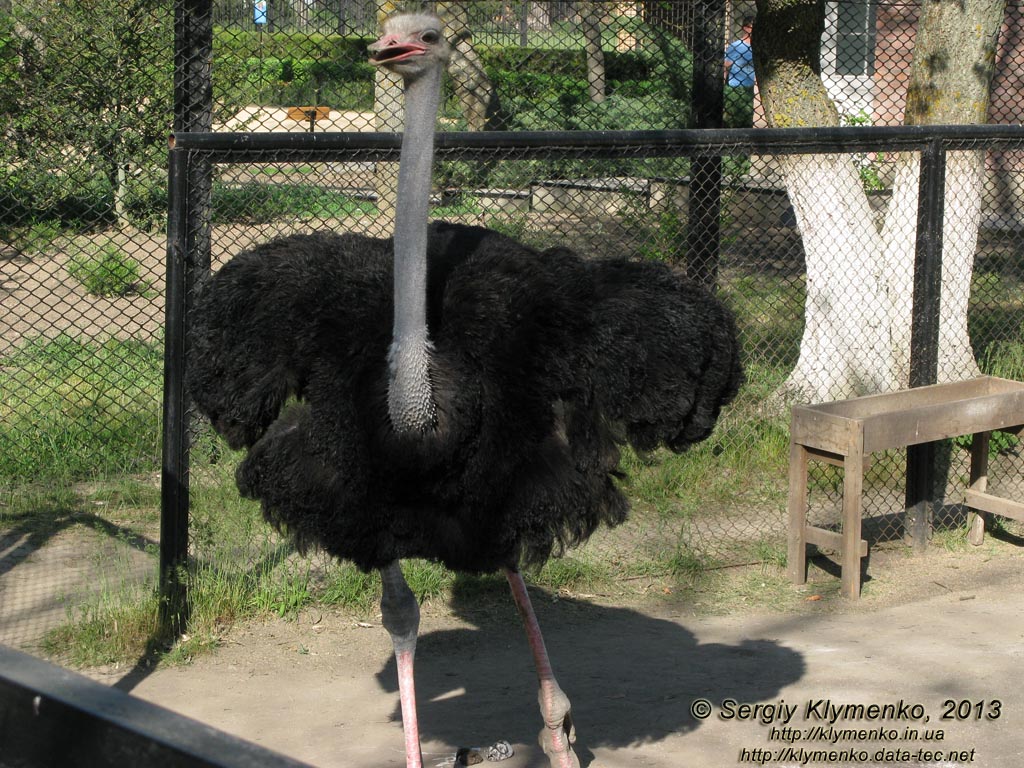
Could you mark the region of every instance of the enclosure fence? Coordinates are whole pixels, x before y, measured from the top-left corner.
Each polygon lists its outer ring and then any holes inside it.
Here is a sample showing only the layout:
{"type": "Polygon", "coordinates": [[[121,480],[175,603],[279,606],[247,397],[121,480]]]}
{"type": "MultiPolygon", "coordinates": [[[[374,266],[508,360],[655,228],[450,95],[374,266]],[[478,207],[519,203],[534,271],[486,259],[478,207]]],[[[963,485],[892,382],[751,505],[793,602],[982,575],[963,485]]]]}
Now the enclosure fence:
{"type": "MultiPolygon", "coordinates": [[[[963,376],[942,337],[943,248],[981,220],[944,214],[966,195],[997,205],[999,185],[946,173],[947,158],[981,157],[1019,160],[1024,137],[1014,125],[820,130],[512,133],[449,133],[437,141],[438,190],[432,215],[501,230],[538,249],[565,244],[594,257],[628,254],[687,263],[684,222],[712,214],[722,244],[713,264],[701,263],[694,276],[713,285],[738,318],[748,382],[707,445],[690,453],[655,480],[677,489],[670,499],[652,496],[656,509],[647,507],[644,489],[634,488],[639,503],[630,524],[600,535],[572,556],[629,569],[671,561],[681,550],[713,562],[755,561],[771,555],[785,539],[786,409],[772,405],[800,357],[801,311],[811,290],[794,212],[783,189],[767,182],[773,176],[798,173],[786,160],[811,157],[813,166],[832,158],[887,153],[894,159],[914,157],[916,206],[893,237],[910,243],[909,385],[918,386],[963,376]],[[741,166],[715,195],[692,187],[689,175],[696,161],[741,166]],[[447,187],[442,179],[455,166],[480,175],[481,187],[447,187]],[[539,178],[532,158],[538,150],[559,173],[553,178],[539,178]],[[780,239],[774,248],[765,231],[780,239]]],[[[165,572],[212,545],[220,568],[231,561],[217,541],[238,538],[225,533],[189,540],[189,525],[199,520],[204,530],[225,525],[222,507],[202,503],[223,457],[203,444],[196,465],[189,450],[203,430],[189,434],[183,373],[187,360],[190,299],[196,286],[238,248],[240,238],[216,227],[205,235],[201,194],[211,174],[217,179],[210,204],[215,210],[239,189],[260,185],[302,196],[318,189],[317,202],[327,206],[304,222],[280,221],[240,233],[249,244],[282,234],[325,229],[385,237],[389,225],[372,206],[381,172],[396,162],[400,136],[389,134],[182,134],[176,135],[171,155],[171,210],[169,251],[163,541],[178,543],[175,551],[165,547],[165,572]],[[350,205],[332,207],[323,196],[341,192],[350,205]]],[[[1020,317],[1007,337],[989,322],[988,312],[1020,312],[1020,258],[1006,259],[1008,248],[1019,256],[1019,230],[1004,227],[990,210],[972,270],[965,280],[974,308],[970,314],[972,353],[994,373],[1019,376],[1020,317]]],[[[947,483],[955,487],[965,471],[965,445],[921,469],[902,452],[880,458],[872,470],[867,536],[874,543],[905,538],[904,510],[921,500],[908,498],[906,488],[927,488],[938,528],[963,525],[963,505],[943,505],[947,483]]],[[[837,475],[826,468],[818,476],[810,512],[818,524],[839,527],[837,475]]],[[[1012,442],[1001,447],[994,481],[1019,491],[1021,450],[1012,442]]],[[[845,248],[864,249],[867,244],[846,240],[837,228],[829,258],[838,263],[859,263],[845,248]]],[[[247,570],[273,550],[246,551],[235,565],[247,570]]],[[[875,305],[861,316],[881,315],[885,308],[875,305]]],[[[853,274],[852,283],[868,282],[870,274],[853,274]]],[[[818,206],[839,206],[840,201],[820,199],[818,206]]]]}
{"type": "MultiPolygon", "coordinates": [[[[748,382],[709,442],[686,456],[623,457],[635,514],[625,528],[601,534],[567,560],[580,569],[627,577],[783,558],[788,429],[783,402],[797,371],[829,397],[828,378],[861,376],[853,349],[867,349],[880,317],[902,312],[899,334],[915,334],[918,382],[971,369],[1024,380],[1024,48],[1019,1],[1006,5],[986,128],[900,129],[920,3],[882,0],[831,0],[823,5],[822,78],[846,127],[822,132],[765,132],[756,90],[721,80],[725,46],[737,39],[754,2],[475,2],[435,4],[459,39],[459,61],[446,78],[431,217],[492,227],[539,249],[565,245],[587,255],[667,260],[718,292],[739,318],[748,382]],[[942,166],[948,164],[942,233],[917,219],[920,173],[942,166]],[[933,270],[919,273],[925,304],[912,323],[908,298],[914,249],[933,270]],[[855,185],[820,186],[814,169],[833,162],[855,185]],[[881,293],[873,265],[904,264],[887,278],[903,305],[881,293]],[[942,302],[964,304],[960,331],[942,323],[942,302]],[[937,269],[941,270],[968,292],[946,298],[937,269]],[[845,320],[831,329],[818,322],[826,305],[845,320]],[[812,216],[844,208],[843,227],[812,216]]],[[[388,173],[397,155],[396,117],[377,98],[386,85],[364,59],[385,4],[361,0],[270,0],[262,17],[256,3],[213,0],[69,1],[0,3],[0,641],[51,655],[70,652],[69,626],[109,635],[155,605],[156,573],[173,574],[168,590],[206,569],[255,581],[282,572],[298,594],[327,584],[334,564],[295,556],[233,488],[236,459],[198,419],[183,433],[189,414],[179,389],[192,280],[244,249],[279,235],[320,229],[389,235],[388,173]],[[176,140],[168,189],[168,133],[176,140]]],[[[871,543],[902,542],[906,456],[878,456],[867,478],[865,534],[871,543]]],[[[957,525],[963,512],[953,503],[967,448],[954,441],[940,456],[932,483],[937,528],[957,525]]],[[[838,523],[840,473],[825,467],[813,476],[809,520],[827,526],[838,523]]],[[[1015,495],[1023,468],[1020,445],[993,440],[993,492],[1015,495]]],[[[295,604],[287,594],[272,594],[272,609],[295,604]]],[[[67,662],[103,664],[102,655],[67,662]]]]}

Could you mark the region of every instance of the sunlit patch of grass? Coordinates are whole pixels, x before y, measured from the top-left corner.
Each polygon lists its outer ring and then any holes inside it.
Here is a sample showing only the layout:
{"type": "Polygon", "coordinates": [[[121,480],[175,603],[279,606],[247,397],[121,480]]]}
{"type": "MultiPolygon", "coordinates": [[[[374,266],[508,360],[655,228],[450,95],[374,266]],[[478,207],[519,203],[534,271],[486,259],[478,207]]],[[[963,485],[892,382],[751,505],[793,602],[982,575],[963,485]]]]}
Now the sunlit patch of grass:
{"type": "Polygon", "coordinates": [[[575,554],[551,559],[538,569],[530,569],[526,574],[533,584],[550,589],[575,591],[595,589],[608,583],[611,575],[609,567],[604,563],[592,557],[579,554],[575,554]]]}
{"type": "Polygon", "coordinates": [[[52,338],[31,340],[3,361],[0,371],[0,486],[51,480],[78,480],[151,470],[159,466],[160,408],[162,393],[163,345],[111,339],[99,343],[62,335],[52,338]]]}
{"type": "Polygon", "coordinates": [[[149,585],[126,585],[111,591],[105,591],[98,597],[71,611],[68,622],[50,631],[44,636],[41,646],[45,653],[59,658],[74,667],[94,667],[103,665],[136,661],[152,653],[157,626],[158,596],[150,583],[149,585]]]}

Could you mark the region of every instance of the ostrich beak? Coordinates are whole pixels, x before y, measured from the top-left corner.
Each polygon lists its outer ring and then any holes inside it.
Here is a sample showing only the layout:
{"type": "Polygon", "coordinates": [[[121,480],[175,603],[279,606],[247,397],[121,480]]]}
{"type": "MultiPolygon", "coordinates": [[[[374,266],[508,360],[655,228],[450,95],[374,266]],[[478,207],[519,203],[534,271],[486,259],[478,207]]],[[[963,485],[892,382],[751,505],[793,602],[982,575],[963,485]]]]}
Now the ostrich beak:
{"type": "Polygon", "coordinates": [[[370,53],[369,62],[374,65],[383,65],[401,61],[427,53],[427,47],[420,43],[400,39],[397,35],[386,35],[368,46],[370,53]]]}

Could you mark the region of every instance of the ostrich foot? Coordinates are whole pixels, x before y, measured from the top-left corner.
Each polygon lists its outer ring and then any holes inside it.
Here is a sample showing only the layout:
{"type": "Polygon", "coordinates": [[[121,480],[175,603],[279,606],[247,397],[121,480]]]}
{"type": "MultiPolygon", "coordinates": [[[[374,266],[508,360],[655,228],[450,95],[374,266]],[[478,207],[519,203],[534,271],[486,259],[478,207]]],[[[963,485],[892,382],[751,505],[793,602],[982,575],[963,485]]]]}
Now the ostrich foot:
{"type": "Polygon", "coordinates": [[[524,581],[517,569],[505,569],[506,577],[510,585],[515,602],[525,626],[527,637],[534,659],[540,686],[538,699],[545,726],[540,733],[539,742],[548,758],[552,768],[579,768],[579,761],[572,748],[576,738],[569,699],[559,686],[554,676],[539,625],[524,581]]]}
{"type": "Polygon", "coordinates": [[[538,697],[545,724],[538,737],[539,743],[548,758],[552,768],[579,768],[580,763],[572,748],[576,738],[569,699],[553,679],[547,686],[543,682],[538,697]]]}

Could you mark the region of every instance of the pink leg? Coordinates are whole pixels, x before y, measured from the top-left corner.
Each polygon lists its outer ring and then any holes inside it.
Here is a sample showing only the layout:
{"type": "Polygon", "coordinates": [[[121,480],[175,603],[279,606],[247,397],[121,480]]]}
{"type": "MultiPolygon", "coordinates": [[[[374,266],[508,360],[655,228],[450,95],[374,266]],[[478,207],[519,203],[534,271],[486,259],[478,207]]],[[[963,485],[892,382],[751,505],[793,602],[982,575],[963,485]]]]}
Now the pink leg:
{"type": "Polygon", "coordinates": [[[407,768],[422,768],[422,758],[418,730],[413,669],[415,651],[419,622],[419,607],[415,597],[405,580],[397,561],[380,570],[383,589],[381,601],[382,622],[391,635],[395,651],[405,744],[407,768]]]}
{"type": "Polygon", "coordinates": [[[414,650],[396,650],[396,657],[405,745],[407,764],[407,768],[422,768],[422,759],[419,739],[413,670],[414,650]]]}
{"type": "Polygon", "coordinates": [[[524,623],[529,644],[534,657],[540,686],[538,698],[545,726],[539,737],[540,744],[548,756],[552,768],[579,768],[579,762],[571,746],[575,741],[575,731],[571,715],[571,706],[568,698],[559,686],[554,676],[539,625],[524,581],[518,570],[506,569],[505,574],[511,588],[514,600],[524,623]]]}

